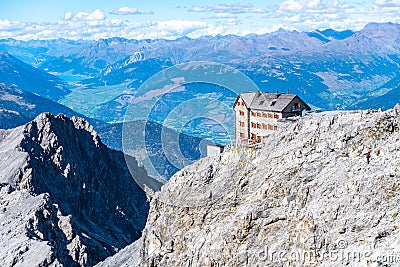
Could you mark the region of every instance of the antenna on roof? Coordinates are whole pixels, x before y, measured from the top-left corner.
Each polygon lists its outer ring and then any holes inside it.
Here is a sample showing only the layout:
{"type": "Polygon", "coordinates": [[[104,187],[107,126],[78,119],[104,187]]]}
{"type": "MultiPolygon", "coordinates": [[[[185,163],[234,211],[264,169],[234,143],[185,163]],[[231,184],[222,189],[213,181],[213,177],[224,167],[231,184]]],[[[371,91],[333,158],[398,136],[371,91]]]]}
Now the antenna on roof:
{"type": "Polygon", "coordinates": [[[288,87],[288,94],[290,94],[290,89],[288,87]]]}

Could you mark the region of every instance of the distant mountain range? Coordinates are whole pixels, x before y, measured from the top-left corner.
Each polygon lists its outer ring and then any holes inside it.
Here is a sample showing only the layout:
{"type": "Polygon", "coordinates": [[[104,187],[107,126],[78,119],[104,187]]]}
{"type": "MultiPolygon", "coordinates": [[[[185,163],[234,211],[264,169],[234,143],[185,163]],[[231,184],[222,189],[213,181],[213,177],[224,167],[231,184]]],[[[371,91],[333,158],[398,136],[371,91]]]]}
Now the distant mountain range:
{"type": "MultiPolygon", "coordinates": [[[[185,37],[174,40],[130,40],[122,38],[114,38],[95,41],[75,41],[67,40],[31,41],[23,42],[10,39],[0,40],[0,49],[40,69],[56,74],[68,72],[73,75],[88,75],[93,77],[73,84],[86,88],[96,88],[100,86],[121,85],[111,99],[103,99],[95,103],[97,114],[89,113],[85,115],[95,116],[106,121],[119,121],[124,111],[123,105],[119,105],[120,112],[112,115],[116,100],[132,94],[147,78],[161,70],[180,63],[203,60],[224,63],[244,72],[264,91],[276,91],[297,93],[314,106],[327,110],[336,109],[353,109],[369,107],[374,108],[394,106],[386,103],[386,99],[391,99],[398,87],[396,82],[399,78],[400,50],[399,38],[400,34],[400,25],[390,23],[371,23],[358,32],[348,31],[337,32],[331,29],[309,32],[283,31],[262,35],[250,35],[242,37],[232,35],[211,37],[207,36],[195,39],[185,37]]],[[[46,96],[56,100],[69,92],[59,93],[55,90],[46,96]]],[[[11,84],[14,77],[6,81],[3,73],[0,82],[11,84]]],[[[70,98],[63,103],[73,108],[76,103],[69,105],[70,98]]],[[[44,80],[53,80],[46,76],[44,80]]],[[[7,62],[3,56],[3,64],[7,62]]]]}
{"type": "Polygon", "coordinates": [[[298,52],[288,52],[284,54],[273,56],[265,56],[253,59],[238,66],[260,86],[276,88],[284,91],[288,90],[301,95],[311,104],[327,110],[338,109],[352,109],[365,108],[367,103],[368,108],[392,107],[393,103],[387,104],[383,98],[377,98],[398,90],[398,84],[400,65],[400,24],[369,24],[362,30],[342,40],[334,40],[323,45],[315,50],[306,50],[298,52]]]}
{"type": "MultiPolygon", "coordinates": [[[[183,85],[168,93],[153,87],[144,93],[142,85],[155,74],[179,64],[195,61],[210,61],[225,64],[244,73],[263,91],[297,94],[312,106],[323,110],[380,108],[389,109],[400,100],[400,25],[391,23],[371,23],[359,31],[336,31],[331,29],[307,32],[283,31],[262,35],[234,36],[206,36],[196,39],[184,37],[174,40],[130,40],[122,38],[101,39],[97,41],[47,40],[20,41],[11,39],[0,40],[0,78],[0,82],[8,85],[6,94],[3,86],[1,103],[3,123],[15,126],[32,119],[33,115],[46,110],[58,113],[72,114],[70,110],[39,98],[39,96],[54,100],[91,119],[101,136],[115,148],[122,149],[121,124],[109,125],[96,122],[123,123],[128,106],[132,101],[145,94],[158,99],[156,105],[148,98],[136,104],[137,121],[149,120],[153,126],[157,124],[169,127],[188,136],[194,136],[193,144],[198,144],[200,139],[208,138],[216,142],[220,135],[226,143],[230,133],[216,133],[214,126],[200,127],[208,123],[189,120],[191,116],[219,114],[218,120],[229,130],[233,120],[233,114],[223,113],[221,107],[231,107],[236,94],[219,86],[199,82],[183,85]],[[200,96],[208,102],[187,105],[200,96]],[[179,123],[189,117],[185,126],[179,123]],[[148,108],[152,112],[144,114],[148,108]],[[30,104],[24,106],[23,101],[30,104]],[[10,100],[10,93],[14,100],[10,100]]],[[[164,86],[174,86],[176,81],[171,76],[164,86]]],[[[166,171],[168,177],[177,170],[173,168],[166,171]]],[[[239,92],[255,89],[243,86],[239,92]]],[[[200,150],[196,150],[194,158],[198,157],[200,150]]],[[[158,153],[154,146],[152,151],[158,153]]],[[[204,74],[210,70],[204,69],[204,74]]]]}
{"type": "MultiPolygon", "coordinates": [[[[226,63],[236,59],[246,60],[258,56],[279,51],[297,51],[315,49],[325,42],[310,36],[306,33],[284,31],[271,34],[259,35],[250,35],[243,37],[232,35],[211,37],[207,36],[196,39],[184,37],[173,40],[158,39],[154,40],[132,40],[121,38],[102,39],[97,41],[72,41],[63,39],[57,40],[34,40],[25,42],[11,39],[0,40],[0,49],[13,55],[21,60],[45,70],[52,72],[64,72],[72,69],[77,74],[88,74],[95,75],[114,64],[129,57],[135,61],[143,61],[153,58],[171,61],[174,64],[198,60],[206,60],[226,63]]],[[[322,31],[320,35],[334,39],[336,35],[332,34],[325,36],[322,31]]]]}

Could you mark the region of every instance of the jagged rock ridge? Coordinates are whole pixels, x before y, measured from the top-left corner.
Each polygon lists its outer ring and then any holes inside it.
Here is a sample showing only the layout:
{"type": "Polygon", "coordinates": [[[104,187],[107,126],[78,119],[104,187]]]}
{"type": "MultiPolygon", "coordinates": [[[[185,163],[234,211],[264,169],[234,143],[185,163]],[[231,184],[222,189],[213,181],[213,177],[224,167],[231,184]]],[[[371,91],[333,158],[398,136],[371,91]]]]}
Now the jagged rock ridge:
{"type": "MultiPolygon", "coordinates": [[[[26,125],[10,130],[0,130],[0,193],[1,197],[0,206],[0,266],[92,266],[138,239],[145,224],[148,208],[145,194],[134,181],[125,164],[124,155],[120,152],[108,149],[101,141],[91,125],[81,118],[75,117],[71,119],[62,115],[54,116],[48,113],[43,113],[26,125]]],[[[137,166],[137,175],[145,176],[146,172],[137,166]]]]}
{"type": "Polygon", "coordinates": [[[233,148],[218,158],[205,158],[182,170],[172,177],[152,199],[147,224],[142,236],[141,266],[398,266],[390,255],[400,255],[400,219],[399,215],[400,192],[400,105],[394,109],[384,112],[370,110],[364,111],[331,112],[309,115],[292,123],[281,124],[281,130],[269,139],[267,145],[261,150],[233,148]],[[364,154],[367,150],[372,152],[371,164],[367,164],[364,154]],[[376,149],[381,150],[379,155],[372,153],[376,149]]]}

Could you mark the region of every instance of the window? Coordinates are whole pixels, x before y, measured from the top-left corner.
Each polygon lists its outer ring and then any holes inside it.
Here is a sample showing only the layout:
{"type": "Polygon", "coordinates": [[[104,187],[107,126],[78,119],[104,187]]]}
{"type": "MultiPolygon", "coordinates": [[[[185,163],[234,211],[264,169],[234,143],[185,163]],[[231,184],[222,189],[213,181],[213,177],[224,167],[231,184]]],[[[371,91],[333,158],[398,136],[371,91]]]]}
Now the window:
{"type": "Polygon", "coordinates": [[[268,114],[266,113],[264,113],[262,114],[264,118],[267,118],[268,116],[268,114]]]}
{"type": "Polygon", "coordinates": [[[277,126],[275,124],[274,128],[275,132],[277,130],[277,126]]]}
{"type": "Polygon", "coordinates": [[[242,102],[241,105],[244,106],[244,102],[242,102]]]}
{"type": "Polygon", "coordinates": [[[244,122],[240,122],[241,127],[245,127],[245,123],[244,122]]]}
{"type": "Polygon", "coordinates": [[[240,116],[244,116],[244,112],[243,111],[239,111],[240,116]]]}
{"type": "Polygon", "coordinates": [[[270,112],[268,115],[268,118],[273,118],[273,116],[270,112]]]}
{"type": "Polygon", "coordinates": [[[252,117],[253,116],[256,116],[256,113],[255,112],[251,112],[252,117]]]}
{"type": "Polygon", "coordinates": [[[261,128],[261,124],[257,124],[257,128],[260,129],[261,128]]]}
{"type": "Polygon", "coordinates": [[[273,130],[274,129],[272,125],[269,125],[269,130],[273,130]]]}
{"type": "Polygon", "coordinates": [[[277,119],[279,119],[279,114],[274,114],[274,118],[277,119]]]}
{"type": "Polygon", "coordinates": [[[261,113],[259,111],[257,114],[257,117],[261,117],[261,113]]]}
{"type": "Polygon", "coordinates": [[[263,124],[263,128],[264,130],[268,130],[268,125],[263,124]]]}
{"type": "Polygon", "coordinates": [[[245,138],[245,134],[244,133],[240,133],[240,137],[243,138],[245,138]]]}

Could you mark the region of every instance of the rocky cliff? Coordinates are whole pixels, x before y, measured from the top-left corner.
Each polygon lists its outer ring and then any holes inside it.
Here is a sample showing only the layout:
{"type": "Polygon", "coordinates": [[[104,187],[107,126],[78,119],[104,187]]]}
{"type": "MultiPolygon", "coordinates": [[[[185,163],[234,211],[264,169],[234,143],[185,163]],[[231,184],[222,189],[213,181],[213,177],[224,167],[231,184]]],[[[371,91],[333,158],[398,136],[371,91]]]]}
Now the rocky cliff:
{"type": "MultiPolygon", "coordinates": [[[[145,194],[133,180],[125,163],[124,155],[120,152],[109,149],[103,144],[95,131],[85,120],[75,117],[71,119],[63,115],[55,116],[44,112],[26,125],[10,130],[0,130],[0,266],[92,266],[138,239],[145,224],[148,208],[145,194]]],[[[143,176],[147,173],[141,168],[137,167],[137,174],[143,176]]],[[[136,164],[134,158],[131,164],[136,164]]]]}
{"type": "Polygon", "coordinates": [[[400,258],[400,149],[400,106],[385,112],[369,110],[363,111],[330,112],[308,115],[301,119],[281,124],[281,130],[269,138],[265,147],[259,150],[234,148],[216,158],[205,158],[175,174],[151,200],[149,215],[142,239],[141,266],[389,266],[399,266],[400,258]],[[368,165],[364,154],[371,150],[372,158],[368,165]],[[374,153],[379,148],[379,155],[374,153]]]}
{"type": "Polygon", "coordinates": [[[140,258],[139,254],[141,246],[141,238],[123,249],[113,256],[108,258],[102,262],[101,262],[94,267],[140,267],[140,258]]]}

